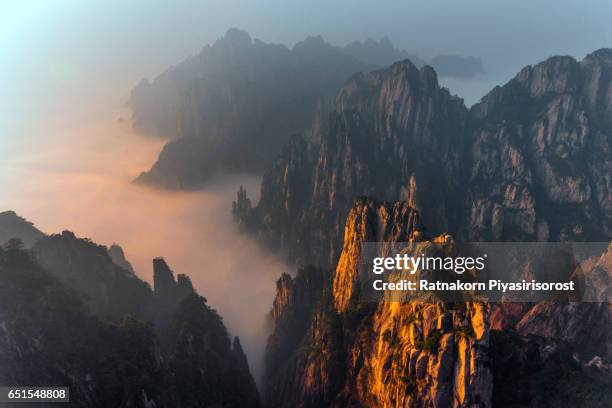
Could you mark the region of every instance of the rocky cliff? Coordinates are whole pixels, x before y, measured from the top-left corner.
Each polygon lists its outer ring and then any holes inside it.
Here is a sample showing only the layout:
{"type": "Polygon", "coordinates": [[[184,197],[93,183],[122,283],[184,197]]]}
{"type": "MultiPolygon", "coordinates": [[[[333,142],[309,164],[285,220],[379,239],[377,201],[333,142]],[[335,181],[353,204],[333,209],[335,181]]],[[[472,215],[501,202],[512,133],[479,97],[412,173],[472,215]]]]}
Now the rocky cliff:
{"type": "MultiPolygon", "coordinates": [[[[296,331],[301,338],[293,353],[268,353],[286,357],[271,368],[268,402],[273,406],[604,406],[611,404],[607,391],[612,384],[610,351],[611,327],[609,253],[584,265],[568,264],[563,273],[580,275],[591,287],[594,303],[578,303],[566,298],[537,304],[405,303],[363,301],[358,290],[361,241],[444,241],[433,237],[449,232],[459,240],[584,241],[610,241],[610,171],[612,51],[600,49],[580,62],[568,57],[556,57],[526,68],[504,86],[495,89],[469,111],[437,85],[434,71],[405,62],[350,80],[338,95],[326,129],[322,127],[319,146],[297,138],[287,145],[263,178],[261,201],[253,207],[242,189],[233,210],[241,225],[299,264],[314,263],[333,271],[305,328],[296,331]],[[384,199],[402,198],[406,201],[387,205],[356,197],[368,194],[384,199]]],[[[287,336],[286,330],[276,329],[273,336],[287,336]]]]}
{"type": "Polygon", "coordinates": [[[612,51],[602,48],[579,62],[570,57],[553,57],[537,65],[527,67],[503,87],[497,87],[468,112],[461,100],[439,87],[435,73],[429,66],[419,69],[407,61],[395,64],[387,69],[353,77],[338,94],[327,126],[320,135],[321,145],[314,145],[303,140],[295,140],[283,148],[279,157],[263,176],[260,203],[246,211],[235,213],[245,227],[298,263],[310,262],[329,268],[338,259],[345,217],[355,196],[368,195],[388,200],[405,199],[420,212],[423,223],[433,235],[448,232],[461,240],[578,240],[605,241],[611,238],[611,143],[610,110],[612,95],[612,51]]]}
{"type": "Polygon", "coordinates": [[[576,240],[607,241],[611,238],[612,175],[612,157],[610,153],[612,138],[611,116],[612,84],[612,50],[603,49],[590,54],[581,63],[570,57],[553,57],[535,66],[526,67],[506,85],[496,88],[471,109],[472,120],[470,144],[469,176],[466,182],[469,187],[468,201],[470,208],[465,226],[467,236],[473,240],[576,240]]]}
{"type": "Polygon", "coordinates": [[[465,170],[467,110],[460,99],[452,96],[439,86],[435,71],[430,67],[418,68],[407,60],[380,71],[356,75],[346,83],[337,96],[334,111],[329,117],[328,130],[319,138],[323,141],[318,147],[297,139],[283,149],[280,157],[264,175],[260,202],[247,219],[236,214],[271,245],[278,248],[299,264],[306,261],[327,267],[334,265],[340,250],[345,219],[355,197],[366,195],[388,200],[405,199],[420,212],[424,224],[435,231],[457,230],[457,221],[462,210],[463,184],[465,170]]]}
{"type": "MultiPolygon", "coordinates": [[[[489,342],[488,307],[470,303],[449,305],[436,303],[362,302],[359,298],[356,268],[361,265],[361,243],[365,240],[392,242],[412,242],[425,240],[417,213],[406,202],[378,203],[369,199],[361,199],[356,201],[348,216],[345,230],[342,254],[331,280],[327,284],[309,318],[302,321],[308,325],[292,335],[301,334],[299,346],[294,348],[294,353],[284,359],[284,363],[266,367],[273,374],[270,394],[275,398],[267,400],[271,406],[478,406],[491,406],[492,380],[488,350],[489,342]],[[279,366],[284,368],[283,375],[278,375],[279,366]]],[[[273,336],[287,336],[285,328],[277,324],[273,336]]],[[[284,286],[281,278],[277,300],[284,298],[284,286]]],[[[270,343],[268,352],[274,355],[274,344],[270,343]]],[[[438,240],[443,245],[448,245],[450,241],[438,240]]]]}
{"type": "Polygon", "coordinates": [[[612,361],[612,245],[605,253],[579,267],[575,273],[583,275],[585,281],[584,286],[596,292],[589,302],[565,301],[552,301],[542,302],[527,308],[525,313],[521,315],[515,326],[520,333],[526,335],[530,334],[544,337],[557,339],[570,345],[575,351],[581,360],[590,361],[594,358],[599,358],[609,362],[612,361]]]}
{"type": "Polygon", "coordinates": [[[188,277],[182,274],[176,277],[162,258],[154,260],[154,290],[131,273],[113,263],[106,249],[69,232],[40,239],[32,250],[26,250],[20,240],[13,239],[0,249],[0,384],[41,386],[56,385],[69,386],[71,391],[71,406],[80,407],[120,406],[145,408],[210,406],[231,407],[253,407],[259,405],[259,398],[239,339],[231,341],[221,318],[193,288],[188,277]]]}
{"type": "Polygon", "coordinates": [[[269,318],[273,331],[268,340],[264,359],[265,371],[263,377],[264,402],[266,406],[279,406],[286,402],[293,391],[291,382],[296,374],[294,354],[300,347],[304,334],[311,325],[312,317],[321,300],[326,283],[325,272],[311,267],[299,270],[295,278],[285,273],[277,282],[277,292],[269,318]]]}
{"type": "MultiPolygon", "coordinates": [[[[279,280],[273,309],[274,331],[268,346],[266,373],[268,379],[264,393],[266,403],[274,407],[369,406],[423,407],[590,406],[606,407],[611,401],[608,391],[612,381],[608,346],[611,337],[609,303],[558,303],[526,304],[518,322],[497,330],[492,325],[492,310],[499,305],[469,302],[396,302],[360,297],[357,269],[362,261],[361,243],[365,240],[402,244],[409,248],[414,244],[429,246],[442,253],[452,249],[455,241],[448,235],[429,238],[418,221],[418,214],[407,202],[384,203],[359,198],[348,213],[340,260],[331,276],[320,290],[319,296],[312,297],[312,287],[303,271],[294,280],[286,276],[279,280]],[[297,308],[311,312],[288,327],[284,319],[293,319],[297,308]]],[[[593,263],[585,273],[609,276],[609,252],[593,263]]]]}

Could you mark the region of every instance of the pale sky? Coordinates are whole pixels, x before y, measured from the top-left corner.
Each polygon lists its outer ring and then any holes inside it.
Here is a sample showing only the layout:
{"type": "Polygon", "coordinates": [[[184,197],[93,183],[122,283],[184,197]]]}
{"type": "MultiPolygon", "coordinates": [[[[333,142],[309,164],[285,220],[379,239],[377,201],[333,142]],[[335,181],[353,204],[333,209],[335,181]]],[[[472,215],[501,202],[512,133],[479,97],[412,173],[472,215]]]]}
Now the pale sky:
{"type": "Polygon", "coordinates": [[[581,58],[588,52],[604,46],[612,46],[612,2],[603,0],[576,1],[558,0],[522,0],[502,1],[480,0],[381,0],[377,1],[337,0],[287,1],[283,0],[183,1],[150,0],[79,2],[64,0],[5,0],[0,3],[0,142],[34,135],[24,128],[45,128],[45,123],[77,115],[94,114],[100,104],[121,104],[131,87],[141,77],[150,76],[200,50],[203,45],[213,41],[231,27],[245,28],[254,38],[291,45],[309,35],[321,34],[330,42],[339,44],[389,35],[396,45],[426,57],[442,54],[474,55],[483,59],[491,81],[505,81],[523,65],[536,62],[552,54],[570,54],[581,58]]]}

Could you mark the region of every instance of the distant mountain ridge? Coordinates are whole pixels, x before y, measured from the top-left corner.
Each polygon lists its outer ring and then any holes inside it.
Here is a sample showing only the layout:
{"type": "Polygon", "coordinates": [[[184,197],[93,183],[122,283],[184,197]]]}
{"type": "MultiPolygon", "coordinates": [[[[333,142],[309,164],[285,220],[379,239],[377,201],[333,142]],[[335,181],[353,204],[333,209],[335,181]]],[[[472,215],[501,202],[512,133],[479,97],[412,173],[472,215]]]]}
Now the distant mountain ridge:
{"type": "MultiPolygon", "coordinates": [[[[211,45],[207,45],[200,53],[167,70],[152,81],[143,80],[132,90],[130,100],[133,128],[140,132],[174,139],[166,145],[150,170],[141,174],[136,181],[168,188],[191,188],[204,182],[217,172],[261,172],[270,164],[282,145],[294,135],[308,132],[318,117],[326,117],[334,95],[352,74],[383,67],[396,61],[410,58],[419,66],[426,64],[421,59],[395,47],[387,37],[379,41],[352,42],[343,48],[326,43],[321,36],[310,37],[296,44],[290,49],[283,45],[270,44],[251,39],[247,32],[231,28],[224,36],[211,45]]],[[[450,57],[442,60],[445,72],[452,76],[456,60],[461,76],[466,76],[472,65],[467,68],[460,58],[450,57]]],[[[481,62],[473,74],[478,75],[482,69],[481,62]]]]}

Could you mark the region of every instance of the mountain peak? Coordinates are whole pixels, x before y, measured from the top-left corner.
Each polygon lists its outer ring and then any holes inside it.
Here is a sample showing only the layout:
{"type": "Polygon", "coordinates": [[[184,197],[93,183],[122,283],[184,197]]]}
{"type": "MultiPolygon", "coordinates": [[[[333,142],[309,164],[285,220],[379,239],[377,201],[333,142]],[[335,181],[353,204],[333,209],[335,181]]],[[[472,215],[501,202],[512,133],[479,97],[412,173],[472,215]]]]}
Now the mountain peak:
{"type": "Polygon", "coordinates": [[[33,223],[20,216],[15,211],[9,210],[8,211],[0,212],[0,245],[13,238],[18,238],[23,242],[25,247],[28,248],[32,247],[36,241],[45,235],[35,227],[33,223]]]}
{"type": "Polygon", "coordinates": [[[583,66],[602,66],[607,68],[612,67],[612,48],[601,48],[585,56],[585,58],[579,63],[583,66]]]}
{"type": "Polygon", "coordinates": [[[131,264],[126,258],[122,247],[114,243],[108,248],[108,252],[112,260],[116,265],[121,267],[131,273],[136,274],[131,264]]]}
{"type": "Polygon", "coordinates": [[[252,43],[252,38],[248,32],[237,28],[229,28],[226,33],[222,39],[223,42],[236,46],[250,46],[252,43]]]}

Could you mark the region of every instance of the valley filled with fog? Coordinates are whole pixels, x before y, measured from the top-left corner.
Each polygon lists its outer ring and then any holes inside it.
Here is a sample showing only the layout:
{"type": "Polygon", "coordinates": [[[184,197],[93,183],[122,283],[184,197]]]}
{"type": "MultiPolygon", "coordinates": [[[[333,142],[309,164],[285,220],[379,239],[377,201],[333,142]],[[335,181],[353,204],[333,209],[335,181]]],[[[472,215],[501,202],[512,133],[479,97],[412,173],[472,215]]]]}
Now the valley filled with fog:
{"type": "Polygon", "coordinates": [[[152,283],[152,258],[163,256],[174,272],[188,274],[196,288],[223,317],[231,334],[240,336],[254,372],[259,372],[266,338],[265,319],[271,307],[275,291],[275,282],[282,272],[292,272],[278,257],[262,250],[254,240],[239,233],[231,215],[231,204],[241,184],[253,195],[259,190],[260,178],[252,175],[219,176],[202,190],[187,192],[165,192],[135,184],[131,181],[155,158],[164,141],[133,134],[128,123],[120,118],[122,113],[110,110],[101,112],[97,121],[80,122],[72,117],[58,129],[48,128],[46,141],[17,144],[10,159],[0,162],[1,185],[0,208],[15,211],[47,234],[58,233],[66,229],[103,245],[120,244],[139,277],[152,283]]]}

